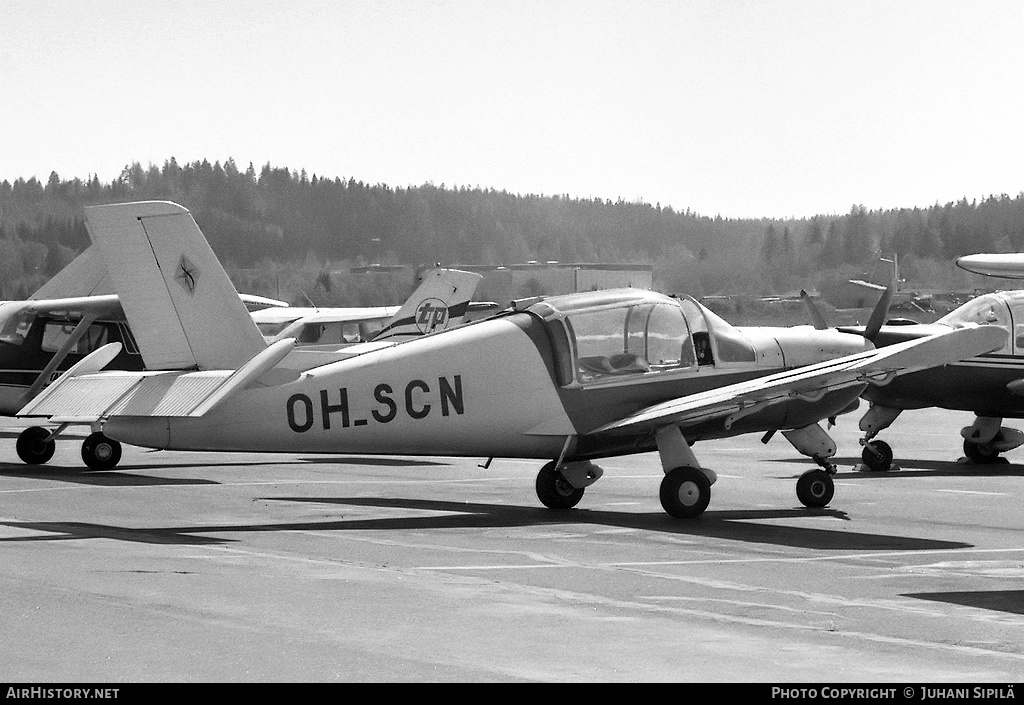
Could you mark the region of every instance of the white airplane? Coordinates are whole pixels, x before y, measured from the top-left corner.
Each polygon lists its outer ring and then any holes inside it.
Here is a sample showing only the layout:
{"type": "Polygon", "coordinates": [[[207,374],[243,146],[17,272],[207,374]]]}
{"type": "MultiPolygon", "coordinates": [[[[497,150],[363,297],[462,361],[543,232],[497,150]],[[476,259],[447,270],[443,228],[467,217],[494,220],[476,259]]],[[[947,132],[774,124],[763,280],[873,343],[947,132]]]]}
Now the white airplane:
{"type": "Polygon", "coordinates": [[[698,462],[690,446],[696,440],[778,431],[821,467],[806,471],[797,482],[797,498],[808,507],[823,507],[832,500],[835,444],[817,421],[852,409],[867,384],[882,384],[899,374],[943,364],[1002,346],[1007,331],[988,327],[964,328],[878,350],[863,337],[809,328],[734,328],[689,297],[676,299],[644,290],[627,289],[524,299],[499,315],[399,343],[369,342],[348,347],[349,356],[320,366],[287,364],[297,352],[293,338],[267,345],[238,299],[187,210],[166,201],[87,207],[87,229],[105,259],[149,371],[101,371],[120,351],[117,342],[97,349],[28,403],[18,416],[49,419],[52,424],[87,423],[108,443],[124,442],[151,448],[221,451],[267,451],[539,458],[548,460],[536,478],[536,490],[541,503],[555,509],[573,508],[602,473],[593,459],[657,450],[665,474],[659,493],[663,508],[674,517],[696,517],[707,508],[715,473],[698,462]]]}

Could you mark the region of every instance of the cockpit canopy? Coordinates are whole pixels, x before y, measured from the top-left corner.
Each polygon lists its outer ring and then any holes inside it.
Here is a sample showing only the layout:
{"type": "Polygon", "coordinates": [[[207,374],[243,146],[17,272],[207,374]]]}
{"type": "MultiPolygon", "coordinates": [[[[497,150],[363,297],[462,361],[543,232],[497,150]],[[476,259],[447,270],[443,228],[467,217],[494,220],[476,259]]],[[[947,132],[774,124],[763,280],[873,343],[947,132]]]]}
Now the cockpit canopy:
{"type": "Polygon", "coordinates": [[[982,295],[971,300],[939,319],[937,323],[948,325],[955,328],[967,325],[995,325],[1005,328],[1012,334],[1005,345],[994,354],[1020,354],[1024,349],[1024,291],[1010,291],[982,295]]]}
{"type": "Polygon", "coordinates": [[[679,299],[644,290],[623,289],[548,297],[526,309],[544,320],[554,342],[563,384],[575,381],[583,385],[626,375],[645,375],[683,370],[696,370],[702,366],[755,361],[755,352],[750,343],[739,331],[689,297],[679,299]]]}

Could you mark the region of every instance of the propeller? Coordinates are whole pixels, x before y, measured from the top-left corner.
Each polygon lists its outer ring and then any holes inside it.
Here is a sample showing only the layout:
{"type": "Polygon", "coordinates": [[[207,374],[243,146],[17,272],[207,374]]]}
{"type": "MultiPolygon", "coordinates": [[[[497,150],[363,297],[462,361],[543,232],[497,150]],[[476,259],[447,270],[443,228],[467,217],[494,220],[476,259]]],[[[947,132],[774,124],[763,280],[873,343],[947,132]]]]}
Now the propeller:
{"type": "MultiPolygon", "coordinates": [[[[875,340],[888,315],[888,311],[895,292],[895,283],[890,283],[883,292],[874,308],[862,335],[871,342],[875,340]]],[[[824,317],[812,299],[805,290],[801,290],[800,295],[811,319],[814,328],[818,330],[825,330],[829,327],[824,317]]]]}

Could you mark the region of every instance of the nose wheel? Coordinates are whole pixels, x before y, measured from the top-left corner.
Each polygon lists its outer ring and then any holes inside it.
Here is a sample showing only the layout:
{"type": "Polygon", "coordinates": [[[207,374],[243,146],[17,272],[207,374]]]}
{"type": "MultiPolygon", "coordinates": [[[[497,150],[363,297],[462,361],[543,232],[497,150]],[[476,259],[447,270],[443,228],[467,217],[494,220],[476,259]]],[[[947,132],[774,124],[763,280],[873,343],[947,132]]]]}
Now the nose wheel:
{"type": "Polygon", "coordinates": [[[661,483],[660,490],[660,499],[664,510],[671,516],[677,518],[690,518],[698,516],[704,512],[709,504],[711,493],[711,484],[707,476],[697,468],[685,466],[672,469],[666,473],[661,483]]]}
{"type": "Polygon", "coordinates": [[[892,448],[885,441],[870,441],[864,443],[864,448],[862,452],[862,461],[866,467],[872,471],[879,472],[886,472],[892,469],[893,453],[892,448]]]}
{"type": "Polygon", "coordinates": [[[834,483],[831,476],[827,471],[819,469],[806,471],[798,480],[796,490],[799,501],[805,506],[811,508],[821,508],[827,506],[834,494],[834,483]]]}

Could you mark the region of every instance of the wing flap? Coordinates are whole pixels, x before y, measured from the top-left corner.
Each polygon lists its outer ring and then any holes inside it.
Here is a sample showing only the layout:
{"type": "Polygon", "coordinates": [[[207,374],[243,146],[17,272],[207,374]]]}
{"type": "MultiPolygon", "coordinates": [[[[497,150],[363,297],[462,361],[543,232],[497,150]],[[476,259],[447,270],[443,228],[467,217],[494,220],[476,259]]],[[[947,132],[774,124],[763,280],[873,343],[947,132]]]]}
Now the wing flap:
{"type": "Polygon", "coordinates": [[[722,417],[757,406],[765,406],[796,398],[813,399],[822,394],[851,386],[885,382],[897,375],[948,364],[996,350],[1005,343],[1008,331],[996,326],[981,326],[971,328],[951,329],[948,333],[907,341],[886,347],[691,395],[652,406],[594,430],[598,432],[655,429],[671,424],[690,425],[714,418],[722,417]]]}

